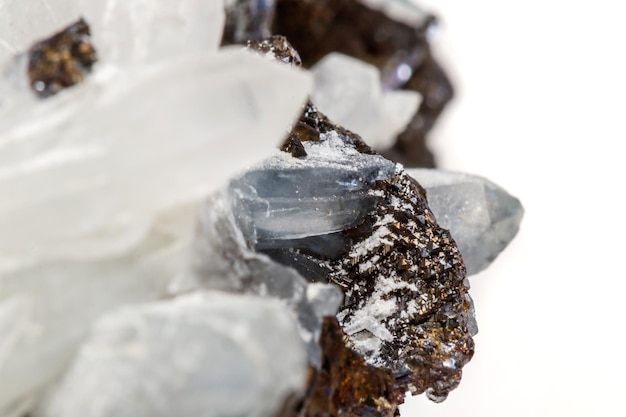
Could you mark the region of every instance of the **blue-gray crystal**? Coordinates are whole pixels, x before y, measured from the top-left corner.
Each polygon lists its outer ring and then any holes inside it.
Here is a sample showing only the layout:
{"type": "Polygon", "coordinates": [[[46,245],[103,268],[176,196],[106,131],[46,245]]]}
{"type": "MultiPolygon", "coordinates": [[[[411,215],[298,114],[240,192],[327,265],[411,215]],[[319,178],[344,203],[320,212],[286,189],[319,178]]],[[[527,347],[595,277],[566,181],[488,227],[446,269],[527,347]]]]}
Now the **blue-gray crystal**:
{"type": "Polygon", "coordinates": [[[452,236],[456,241],[463,256],[468,275],[476,274],[489,266],[517,234],[524,212],[521,202],[501,187],[482,177],[459,173],[428,169],[408,169],[407,173],[417,179],[426,190],[429,205],[440,225],[450,230],[452,236]]]}
{"type": "Polygon", "coordinates": [[[336,259],[344,255],[350,249],[351,243],[342,232],[359,224],[377,208],[377,197],[371,193],[375,183],[392,177],[398,168],[396,164],[378,155],[360,153],[345,143],[345,139],[332,132],[322,141],[305,142],[306,159],[294,158],[286,153],[278,154],[259,167],[249,171],[241,177],[231,182],[229,190],[230,200],[237,223],[249,245],[282,263],[293,266],[311,280],[315,280],[315,276],[326,277],[328,273],[316,258],[336,259]]]}

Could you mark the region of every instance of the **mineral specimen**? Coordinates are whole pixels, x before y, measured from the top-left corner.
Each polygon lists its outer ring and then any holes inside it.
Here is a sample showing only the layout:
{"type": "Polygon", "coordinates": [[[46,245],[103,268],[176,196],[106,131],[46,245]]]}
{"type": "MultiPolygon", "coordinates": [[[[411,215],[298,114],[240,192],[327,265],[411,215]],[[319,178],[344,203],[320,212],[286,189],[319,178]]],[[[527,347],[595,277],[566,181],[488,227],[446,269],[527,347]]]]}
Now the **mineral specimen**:
{"type": "Polygon", "coordinates": [[[28,74],[32,88],[39,96],[44,98],[56,94],[61,90],[81,82],[96,61],[96,52],[90,41],[90,29],[85,20],[81,19],[50,38],[37,43],[28,52],[28,74]]]}
{"type": "MultiPolygon", "coordinates": [[[[450,235],[435,223],[423,190],[401,167],[377,154],[355,134],[331,122],[310,104],[287,136],[311,88],[311,76],[298,69],[299,57],[282,36],[264,40],[274,6],[272,1],[229,1],[227,6],[248,5],[245,26],[235,20],[237,36],[253,39],[248,46],[265,54],[262,58],[236,48],[217,50],[223,27],[223,2],[199,0],[55,1],[55,7],[32,7],[15,0],[0,0],[0,114],[0,400],[0,417],[24,417],[48,394],[34,415],[97,417],[180,415],[312,416],[395,416],[406,390],[440,400],[458,383],[463,365],[470,359],[475,325],[461,258],[450,235]],[[89,22],[99,58],[88,78],[57,95],[38,101],[27,88],[26,60],[12,57],[49,33],[50,24],[72,22],[82,15],[89,22]],[[281,152],[239,176],[207,200],[200,213],[195,236],[192,227],[201,200],[244,167],[264,156],[287,135],[281,152]],[[182,294],[208,287],[232,293],[182,294]],[[171,298],[177,299],[141,306],[135,304],[171,298]],[[117,309],[97,326],[97,319],[117,309]],[[310,380],[303,380],[308,365],[310,380]]],[[[322,28],[350,7],[367,23],[380,18],[382,34],[364,39],[392,47],[371,51],[383,79],[369,85],[378,92],[402,86],[429,61],[426,41],[407,46],[403,40],[422,36],[430,18],[416,9],[402,9],[402,1],[301,1],[314,8],[322,28]],[[406,27],[419,29],[409,36],[406,27]]],[[[503,209],[507,197],[495,190],[496,200],[487,205],[491,218],[485,232],[458,234],[468,240],[496,237],[488,252],[473,252],[478,260],[493,257],[520,217],[503,209]]],[[[454,204],[470,192],[463,186],[441,203],[443,216],[465,215],[454,204]]],[[[44,50],[62,55],[62,65],[79,62],[63,42],[47,43],[44,50]]],[[[80,46],[85,30],[73,27],[80,46]]],[[[446,190],[434,183],[434,199],[446,190]]],[[[439,101],[435,87],[429,99],[436,105],[439,101]]],[[[417,126],[429,126],[424,117],[417,126]]],[[[480,215],[471,224],[483,224],[480,215]]]]}
{"type": "Polygon", "coordinates": [[[397,386],[416,394],[426,391],[431,399],[440,401],[459,384],[462,368],[473,355],[471,303],[464,281],[465,268],[457,247],[447,231],[438,226],[426,202],[424,190],[397,165],[372,152],[356,135],[333,124],[309,104],[285,146],[298,142],[303,146],[306,156],[294,157],[286,153],[275,156],[231,183],[230,201],[239,227],[250,246],[277,261],[293,267],[309,280],[334,283],[343,288],[346,298],[337,316],[351,347],[363,356],[368,364],[392,370],[397,386]]]}
{"type": "Polygon", "coordinates": [[[173,300],[125,308],[107,315],[96,324],[89,339],[82,347],[66,375],[35,416],[92,417],[276,417],[280,411],[288,411],[302,395],[307,372],[306,353],[289,312],[279,301],[269,298],[235,295],[219,292],[193,294],[173,300]]]}
{"type": "Polygon", "coordinates": [[[407,171],[410,175],[418,180],[427,190],[429,205],[441,226],[450,230],[463,256],[468,275],[473,275],[487,268],[517,234],[524,212],[521,202],[501,187],[483,178],[466,174],[425,169],[412,169],[407,171]]]}

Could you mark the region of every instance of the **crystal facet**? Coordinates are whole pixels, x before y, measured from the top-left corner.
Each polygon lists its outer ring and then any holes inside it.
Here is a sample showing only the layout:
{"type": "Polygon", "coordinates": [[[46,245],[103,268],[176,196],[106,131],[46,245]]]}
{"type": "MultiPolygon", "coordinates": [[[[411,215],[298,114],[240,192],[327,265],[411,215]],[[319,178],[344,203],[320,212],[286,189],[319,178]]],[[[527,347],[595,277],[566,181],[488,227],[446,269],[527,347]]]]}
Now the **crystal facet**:
{"type": "Polygon", "coordinates": [[[306,353],[288,310],[277,300],[249,296],[233,295],[221,292],[191,294],[174,300],[126,308],[109,314],[96,324],[89,339],[81,348],[74,362],[61,382],[34,416],[95,417],[196,417],[200,415],[210,417],[275,417],[292,398],[301,397],[307,371],[306,353]]]}
{"type": "Polygon", "coordinates": [[[377,149],[386,149],[393,145],[398,134],[404,131],[418,109],[420,97],[416,92],[400,90],[394,91],[383,91],[379,69],[355,58],[332,52],[311,68],[315,83],[312,99],[319,109],[335,122],[359,134],[369,145],[377,149]]]}

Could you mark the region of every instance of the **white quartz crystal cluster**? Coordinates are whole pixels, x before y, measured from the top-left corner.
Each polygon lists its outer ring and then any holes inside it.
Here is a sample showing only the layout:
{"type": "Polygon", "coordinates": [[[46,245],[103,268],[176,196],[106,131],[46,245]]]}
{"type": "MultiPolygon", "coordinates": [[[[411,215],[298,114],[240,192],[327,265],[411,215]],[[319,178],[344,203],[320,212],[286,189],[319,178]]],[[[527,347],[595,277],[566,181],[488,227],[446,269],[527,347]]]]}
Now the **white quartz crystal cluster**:
{"type": "Polygon", "coordinates": [[[5,417],[29,407],[43,390],[63,373],[94,321],[116,307],[164,297],[168,281],[180,270],[198,202],[232,175],[276,148],[313,86],[308,74],[260,58],[238,48],[218,49],[223,23],[222,1],[62,1],[30,2],[2,0],[0,4],[0,42],[5,76],[0,83],[0,335],[0,416],[5,417]],[[46,100],[37,100],[29,89],[14,54],[24,53],[32,43],[63,28],[82,15],[92,26],[93,41],[100,58],[86,81],[46,100]]]}

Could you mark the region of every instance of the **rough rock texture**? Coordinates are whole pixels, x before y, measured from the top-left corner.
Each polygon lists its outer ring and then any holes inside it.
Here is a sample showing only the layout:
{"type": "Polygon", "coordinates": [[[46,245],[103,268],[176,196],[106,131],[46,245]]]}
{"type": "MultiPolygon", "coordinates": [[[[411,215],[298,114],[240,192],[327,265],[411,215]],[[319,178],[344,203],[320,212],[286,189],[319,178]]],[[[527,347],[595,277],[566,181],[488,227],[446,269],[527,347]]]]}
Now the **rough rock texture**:
{"type": "Polygon", "coordinates": [[[43,98],[56,94],[61,90],[81,82],[90,71],[96,60],[96,54],[95,49],[90,40],[90,30],[88,24],[81,19],[60,32],[45,40],[39,42],[28,50],[28,74],[31,87],[36,94],[43,98]]]}
{"type": "Polygon", "coordinates": [[[397,0],[384,2],[371,0],[364,1],[352,0],[278,0],[276,6],[276,16],[274,20],[273,33],[285,35],[299,52],[305,67],[310,67],[331,52],[338,52],[358,58],[381,69],[383,85],[390,89],[401,88],[419,92],[423,99],[418,111],[406,130],[400,135],[397,142],[385,155],[408,166],[434,167],[434,158],[426,146],[426,135],[453,95],[451,83],[432,55],[427,37],[427,31],[434,21],[433,17],[405,1],[397,0]]]}
{"type": "Polygon", "coordinates": [[[406,172],[418,180],[427,190],[429,205],[441,226],[450,230],[461,251],[469,275],[473,275],[487,268],[517,234],[524,212],[521,202],[501,187],[484,178],[466,174],[425,169],[411,169],[406,172]]]}
{"type": "Polygon", "coordinates": [[[350,416],[391,417],[397,415],[397,408],[404,400],[404,390],[395,386],[393,374],[390,370],[367,365],[362,357],[347,346],[344,340],[345,336],[335,318],[327,317],[324,321],[320,342],[323,354],[322,366],[318,369],[312,369],[311,381],[309,388],[309,396],[303,405],[302,416],[307,417],[331,417],[350,416]]]}
{"type": "Polygon", "coordinates": [[[255,40],[251,40],[247,42],[247,48],[257,52],[268,57],[268,58],[277,60],[285,64],[292,66],[300,67],[302,63],[301,59],[298,53],[291,45],[284,36],[275,35],[259,41],[255,40]]]}
{"type": "Polygon", "coordinates": [[[349,346],[361,354],[368,364],[392,370],[398,386],[417,394],[426,391],[431,399],[440,401],[459,384],[462,368],[473,355],[471,303],[464,280],[465,270],[459,250],[447,231],[438,226],[427,204],[424,189],[398,166],[376,154],[354,134],[335,125],[309,104],[283,148],[303,150],[301,156],[277,155],[231,184],[231,201],[236,219],[248,244],[277,261],[293,267],[311,281],[333,282],[343,288],[346,297],[337,317],[348,338],[349,346]]]}
{"type": "Polygon", "coordinates": [[[170,301],[130,307],[108,314],[95,326],[89,339],[82,347],[70,369],[35,416],[58,417],[230,417],[275,417],[281,411],[294,406],[294,400],[302,396],[307,372],[306,353],[289,311],[277,300],[215,292],[195,294],[170,301]]]}

